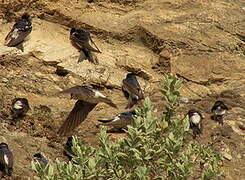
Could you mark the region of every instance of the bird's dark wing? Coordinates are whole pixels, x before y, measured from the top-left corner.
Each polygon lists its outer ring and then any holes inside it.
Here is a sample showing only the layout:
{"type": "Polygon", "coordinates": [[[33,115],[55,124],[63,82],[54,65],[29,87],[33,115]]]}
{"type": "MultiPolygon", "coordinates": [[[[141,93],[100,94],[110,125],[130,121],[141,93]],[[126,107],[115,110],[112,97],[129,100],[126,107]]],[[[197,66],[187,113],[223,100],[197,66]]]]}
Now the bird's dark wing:
{"type": "Polygon", "coordinates": [[[83,29],[76,29],[72,34],[74,37],[75,38],[78,40],[80,40],[82,42],[88,42],[90,37],[90,33],[87,31],[83,29]]]}
{"type": "Polygon", "coordinates": [[[90,89],[84,86],[80,86],[79,85],[72,87],[65,90],[59,92],[59,93],[66,94],[77,94],[75,95],[83,94],[87,94],[85,95],[89,96],[93,97],[94,96],[94,92],[90,89]]]}
{"type": "Polygon", "coordinates": [[[4,165],[5,163],[4,157],[4,153],[1,149],[0,152],[0,164],[4,165]]]}
{"type": "Polygon", "coordinates": [[[124,108],[129,109],[131,108],[138,103],[139,99],[137,98],[135,97],[137,96],[135,96],[131,94],[130,96],[129,94],[128,102],[127,106],[124,108]]]}
{"type": "Polygon", "coordinates": [[[117,105],[110,99],[106,97],[107,98],[100,98],[100,102],[103,102],[111,106],[112,107],[113,107],[117,109],[118,109],[117,105]]]}
{"type": "Polygon", "coordinates": [[[20,20],[18,21],[17,21],[11,30],[8,34],[5,39],[5,45],[11,47],[16,46],[22,42],[23,42],[26,37],[31,33],[32,29],[32,27],[31,22],[26,21],[22,21],[20,20]]]}
{"type": "Polygon", "coordinates": [[[9,47],[17,46],[19,44],[24,41],[24,40],[29,33],[27,32],[21,32],[16,29],[13,29],[7,36],[5,41],[5,45],[9,47]]]}
{"type": "Polygon", "coordinates": [[[85,36],[78,36],[80,35],[76,32],[72,33],[70,36],[70,40],[72,41],[73,45],[74,45],[79,49],[83,48],[85,46],[83,45],[86,41],[90,41],[88,40],[90,39],[85,36]]]}
{"type": "Polygon", "coordinates": [[[75,129],[79,124],[85,120],[87,116],[97,104],[92,104],[84,101],[78,100],[70,113],[67,118],[58,131],[58,134],[66,136],[64,135],[66,135],[75,129]]]}
{"type": "Polygon", "coordinates": [[[94,43],[94,45],[100,54],[101,52],[99,49],[90,36],[89,35],[90,41],[93,45],[94,43]]]}
{"type": "Polygon", "coordinates": [[[211,112],[215,112],[213,111],[218,107],[215,105],[214,104],[211,110],[211,112]]]}
{"type": "Polygon", "coordinates": [[[222,104],[222,109],[228,110],[229,108],[224,104],[222,104]]]}
{"type": "Polygon", "coordinates": [[[6,167],[11,168],[13,167],[13,155],[11,151],[6,149],[7,150],[1,150],[0,155],[0,163],[5,165],[6,167]],[[6,158],[7,156],[7,160],[6,158]]]}
{"type": "MultiPolygon", "coordinates": [[[[89,51],[98,52],[96,53],[100,53],[102,52],[98,49],[93,48],[89,43],[90,42],[85,42],[84,44],[83,42],[83,47],[89,50],[89,51]]],[[[94,42],[94,44],[95,44],[95,43],[94,42]]]]}
{"type": "Polygon", "coordinates": [[[135,110],[131,110],[131,111],[124,112],[120,114],[120,117],[126,117],[133,118],[134,114],[135,116],[136,114],[135,110]]]}
{"type": "Polygon", "coordinates": [[[29,103],[25,104],[27,103],[24,103],[23,106],[24,113],[27,113],[28,112],[30,108],[29,103]]]}
{"type": "Polygon", "coordinates": [[[84,33],[80,33],[74,32],[76,33],[72,33],[70,37],[70,38],[72,41],[73,45],[77,46],[76,47],[76,48],[83,49],[88,49],[86,50],[91,51],[101,53],[101,51],[98,51],[100,50],[94,48],[89,44],[89,40],[91,39],[88,34],[84,33]]]}
{"type": "Polygon", "coordinates": [[[126,99],[130,98],[129,97],[129,93],[125,90],[123,86],[122,87],[122,91],[126,99]]]}
{"type": "Polygon", "coordinates": [[[142,90],[136,78],[127,78],[123,80],[123,89],[127,89],[125,90],[131,91],[129,92],[139,97],[139,99],[143,99],[144,98],[142,90]]]}
{"type": "Polygon", "coordinates": [[[101,93],[90,88],[85,86],[75,86],[73,87],[60,92],[61,93],[68,93],[73,95],[77,99],[86,101],[87,103],[90,102],[92,104],[96,104],[100,102],[103,102],[115,108],[117,108],[117,107],[113,102],[113,101],[102,94],[101,93]]]}
{"type": "Polygon", "coordinates": [[[80,56],[79,57],[78,62],[82,62],[83,60],[88,59],[88,61],[94,64],[99,64],[97,57],[93,57],[92,53],[91,52],[91,51],[86,48],[81,48],[80,52],[80,56]]]}

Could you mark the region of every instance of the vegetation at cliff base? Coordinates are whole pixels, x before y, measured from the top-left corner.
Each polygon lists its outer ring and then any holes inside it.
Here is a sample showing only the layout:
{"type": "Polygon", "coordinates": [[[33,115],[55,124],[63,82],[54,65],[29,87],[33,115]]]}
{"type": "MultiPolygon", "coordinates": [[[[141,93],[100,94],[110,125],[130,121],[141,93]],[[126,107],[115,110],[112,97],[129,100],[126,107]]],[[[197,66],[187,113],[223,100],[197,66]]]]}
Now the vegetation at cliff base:
{"type": "Polygon", "coordinates": [[[189,123],[187,118],[182,118],[176,113],[176,109],[179,107],[178,100],[180,96],[179,90],[180,90],[182,81],[172,75],[168,75],[163,79],[160,90],[166,102],[166,112],[163,112],[161,118],[154,115],[154,108],[149,98],[146,98],[143,105],[136,110],[136,115],[132,123],[125,132],[127,136],[117,139],[115,143],[110,141],[110,136],[106,132],[106,128],[102,127],[99,134],[99,148],[95,148],[90,146],[80,144],[75,136],[73,139],[74,145],[72,149],[76,156],[68,163],[57,160],[53,161],[45,167],[39,166],[41,165],[32,161],[32,168],[36,173],[36,179],[65,179],[69,180],[84,179],[107,179],[111,180],[120,179],[144,180],[153,179],[187,179],[191,177],[206,179],[213,179],[222,175],[221,166],[221,157],[212,150],[212,146],[203,145],[192,140],[191,132],[189,129],[189,123]]]}

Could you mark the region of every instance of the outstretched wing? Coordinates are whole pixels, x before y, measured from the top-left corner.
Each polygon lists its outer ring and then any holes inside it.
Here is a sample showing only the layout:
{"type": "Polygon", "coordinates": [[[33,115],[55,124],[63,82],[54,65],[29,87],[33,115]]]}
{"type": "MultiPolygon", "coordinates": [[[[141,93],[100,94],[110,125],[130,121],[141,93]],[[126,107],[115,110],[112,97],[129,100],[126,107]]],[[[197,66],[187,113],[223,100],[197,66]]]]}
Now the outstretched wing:
{"type": "Polygon", "coordinates": [[[76,99],[82,100],[90,103],[91,104],[96,104],[100,102],[103,102],[115,108],[117,108],[117,107],[113,102],[112,100],[108,98],[104,95],[98,91],[92,89],[85,86],[75,86],[73,87],[60,92],[61,93],[67,93],[72,94],[72,98],[73,97],[76,99]]]}
{"type": "Polygon", "coordinates": [[[94,92],[90,89],[84,86],[80,86],[78,85],[73,87],[72,87],[65,90],[59,92],[59,93],[64,94],[70,94],[79,95],[86,94],[86,96],[90,96],[92,97],[94,96],[94,92]]]}
{"type": "Polygon", "coordinates": [[[114,108],[118,109],[117,105],[110,99],[106,97],[107,98],[102,98],[101,97],[100,102],[103,102],[109,105],[114,108]]]}
{"type": "Polygon", "coordinates": [[[75,105],[72,110],[69,114],[67,118],[58,131],[58,135],[59,134],[63,136],[64,136],[71,132],[72,131],[84,121],[89,113],[90,113],[97,104],[93,104],[80,100],[78,100],[75,104],[75,105]]]}

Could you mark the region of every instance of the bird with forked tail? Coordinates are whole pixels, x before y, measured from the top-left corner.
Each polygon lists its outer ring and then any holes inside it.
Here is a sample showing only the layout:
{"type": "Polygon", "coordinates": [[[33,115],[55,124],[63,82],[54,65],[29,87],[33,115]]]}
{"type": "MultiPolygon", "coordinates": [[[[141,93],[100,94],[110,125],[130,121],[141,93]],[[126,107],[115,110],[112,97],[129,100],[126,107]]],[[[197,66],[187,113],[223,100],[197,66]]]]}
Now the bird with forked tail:
{"type": "MultiPolygon", "coordinates": [[[[8,34],[5,39],[5,46],[12,47],[17,47],[18,45],[22,45],[22,43],[29,34],[31,33],[32,29],[32,23],[30,15],[26,13],[24,13],[21,17],[16,20],[16,22],[11,30],[8,34]]],[[[23,45],[21,48],[22,52],[23,50],[23,45]]]]}
{"type": "Polygon", "coordinates": [[[70,31],[70,38],[72,45],[80,51],[80,56],[78,62],[80,62],[86,59],[91,62],[95,64],[98,64],[97,58],[95,58],[92,56],[92,52],[101,53],[101,52],[93,41],[91,37],[89,32],[82,29],[78,29],[72,28],[70,31]],[[90,45],[90,43],[95,44],[93,45],[97,48],[96,49],[90,45]]]}
{"type": "Polygon", "coordinates": [[[144,95],[140,85],[137,79],[135,74],[133,73],[128,73],[125,79],[123,79],[122,84],[122,90],[124,95],[128,101],[128,106],[127,104],[126,109],[128,108],[132,108],[133,106],[139,102],[144,99],[144,95]]]}
{"type": "Polygon", "coordinates": [[[76,86],[71,88],[70,88],[60,92],[61,93],[71,94],[71,99],[75,99],[77,100],[72,110],[69,114],[67,118],[58,131],[58,134],[65,136],[69,134],[71,132],[84,121],[90,112],[94,109],[97,104],[102,102],[107,104],[115,108],[117,108],[117,106],[107,97],[100,92],[89,87],[85,86],[76,86]]]}

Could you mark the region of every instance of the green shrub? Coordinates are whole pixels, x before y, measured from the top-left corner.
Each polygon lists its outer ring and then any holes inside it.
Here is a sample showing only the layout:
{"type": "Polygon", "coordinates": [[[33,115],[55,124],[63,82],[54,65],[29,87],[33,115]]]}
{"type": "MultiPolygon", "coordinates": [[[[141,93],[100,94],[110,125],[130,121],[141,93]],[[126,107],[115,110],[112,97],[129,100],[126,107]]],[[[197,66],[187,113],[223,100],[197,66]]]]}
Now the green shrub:
{"type": "Polygon", "coordinates": [[[163,114],[163,117],[159,118],[154,117],[153,112],[153,107],[149,98],[146,99],[143,105],[136,110],[137,115],[134,119],[131,126],[126,130],[126,136],[120,138],[115,142],[111,142],[109,136],[106,132],[106,128],[102,126],[99,136],[99,148],[96,149],[92,147],[84,145],[79,145],[76,137],[73,138],[74,145],[72,148],[77,156],[72,159],[72,162],[67,163],[57,160],[43,170],[38,164],[32,163],[32,168],[38,173],[36,178],[45,179],[64,179],[68,180],[85,179],[103,179],[120,180],[128,179],[136,180],[159,179],[187,179],[191,177],[201,177],[204,179],[212,179],[221,175],[220,167],[221,163],[220,158],[209,146],[200,145],[186,140],[189,136],[188,119],[181,120],[176,116],[175,111],[178,106],[179,90],[181,87],[181,81],[171,74],[162,81],[161,91],[167,103],[167,112],[163,114]]]}

